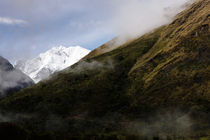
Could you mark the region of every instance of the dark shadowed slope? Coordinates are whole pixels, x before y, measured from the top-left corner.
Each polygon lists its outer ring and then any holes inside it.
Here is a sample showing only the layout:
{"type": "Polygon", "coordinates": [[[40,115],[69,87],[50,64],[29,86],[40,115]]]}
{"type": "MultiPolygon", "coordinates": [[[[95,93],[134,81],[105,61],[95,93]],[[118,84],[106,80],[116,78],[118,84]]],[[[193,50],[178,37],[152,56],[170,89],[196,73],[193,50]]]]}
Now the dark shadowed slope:
{"type": "Polygon", "coordinates": [[[65,70],[54,75],[50,80],[42,82],[30,88],[26,89],[0,101],[0,107],[4,114],[9,111],[21,114],[33,114],[31,117],[23,118],[15,123],[23,125],[27,129],[40,131],[45,130],[63,133],[80,138],[88,137],[120,139],[122,138],[133,139],[137,136],[142,138],[151,137],[175,138],[192,137],[206,137],[210,135],[210,48],[210,34],[209,30],[210,16],[210,0],[198,0],[188,9],[179,14],[171,24],[159,28],[131,42],[118,47],[117,49],[90,58],[80,62],[65,70]]]}
{"type": "Polygon", "coordinates": [[[0,56],[0,94],[1,92],[0,96],[6,96],[11,93],[19,90],[23,88],[25,88],[34,84],[34,82],[27,76],[20,71],[15,69],[14,68],[7,60],[0,56]]]}

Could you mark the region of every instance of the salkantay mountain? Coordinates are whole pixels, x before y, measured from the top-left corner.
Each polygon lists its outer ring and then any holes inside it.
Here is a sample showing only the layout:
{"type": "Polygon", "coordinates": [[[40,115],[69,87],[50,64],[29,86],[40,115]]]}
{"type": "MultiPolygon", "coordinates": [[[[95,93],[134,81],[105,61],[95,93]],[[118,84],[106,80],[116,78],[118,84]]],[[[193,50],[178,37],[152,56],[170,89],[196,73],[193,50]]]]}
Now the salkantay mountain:
{"type": "Polygon", "coordinates": [[[20,70],[33,79],[35,83],[37,83],[42,80],[47,78],[52,74],[55,72],[60,71],[74,64],[80,60],[82,58],[87,55],[90,51],[91,50],[88,50],[79,46],[75,46],[69,47],[60,46],[58,47],[54,47],[46,52],[41,54],[35,58],[28,60],[22,60],[16,61],[14,66],[15,68],[20,70]]]}

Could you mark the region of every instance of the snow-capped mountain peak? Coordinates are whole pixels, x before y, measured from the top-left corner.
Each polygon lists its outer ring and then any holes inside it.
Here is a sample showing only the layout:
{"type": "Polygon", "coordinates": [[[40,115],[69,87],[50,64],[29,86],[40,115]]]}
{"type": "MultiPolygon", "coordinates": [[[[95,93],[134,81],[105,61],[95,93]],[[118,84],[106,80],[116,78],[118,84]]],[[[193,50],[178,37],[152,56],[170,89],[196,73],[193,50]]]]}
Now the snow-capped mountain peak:
{"type": "Polygon", "coordinates": [[[16,68],[22,71],[33,79],[36,83],[43,79],[47,78],[48,76],[57,71],[63,70],[64,69],[72,65],[77,62],[91,51],[79,46],[68,47],[62,46],[57,46],[59,47],[54,47],[44,53],[42,53],[36,57],[30,60],[20,60],[16,62],[15,63],[15,68],[16,68]]]}

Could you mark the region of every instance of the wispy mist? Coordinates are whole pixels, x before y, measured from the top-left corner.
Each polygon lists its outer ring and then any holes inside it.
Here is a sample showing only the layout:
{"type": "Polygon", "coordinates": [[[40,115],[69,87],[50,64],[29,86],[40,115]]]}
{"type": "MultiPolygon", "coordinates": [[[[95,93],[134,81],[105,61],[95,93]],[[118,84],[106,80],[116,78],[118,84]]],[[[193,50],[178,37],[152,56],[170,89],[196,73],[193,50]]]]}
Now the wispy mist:
{"type": "Polygon", "coordinates": [[[116,0],[113,2],[115,6],[115,10],[113,18],[110,22],[111,27],[112,27],[116,34],[121,35],[123,40],[131,39],[138,36],[142,35],[160,26],[165,24],[170,23],[175,16],[177,14],[183,10],[193,2],[193,0],[116,0]]]}
{"type": "Polygon", "coordinates": [[[32,80],[28,77],[24,75],[19,71],[14,70],[12,71],[7,72],[5,71],[0,70],[0,94],[1,92],[0,96],[4,96],[8,90],[13,89],[17,89],[15,88],[20,89],[26,87],[28,83],[30,86],[30,82],[32,85],[32,80]]]}
{"type": "Polygon", "coordinates": [[[184,137],[190,135],[192,132],[193,121],[192,121],[190,116],[179,111],[174,111],[176,112],[168,112],[164,114],[161,114],[153,116],[149,116],[147,121],[143,120],[138,120],[125,122],[123,126],[126,128],[129,133],[138,134],[142,135],[143,136],[152,137],[156,136],[158,137],[165,138],[166,140],[167,136],[169,136],[184,137]]]}

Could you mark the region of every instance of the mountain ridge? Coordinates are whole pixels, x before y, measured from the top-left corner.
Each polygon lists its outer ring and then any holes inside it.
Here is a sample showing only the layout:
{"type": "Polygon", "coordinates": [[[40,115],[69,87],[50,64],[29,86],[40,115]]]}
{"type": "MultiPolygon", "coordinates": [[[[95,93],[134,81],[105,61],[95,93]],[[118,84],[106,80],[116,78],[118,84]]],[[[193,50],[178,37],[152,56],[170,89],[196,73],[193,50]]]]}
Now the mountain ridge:
{"type": "Polygon", "coordinates": [[[23,126],[28,130],[32,129],[39,132],[46,130],[46,122],[48,125],[47,130],[53,132],[52,136],[56,136],[57,132],[63,132],[66,139],[74,138],[79,139],[89,138],[100,139],[144,139],[192,139],[199,138],[208,139],[210,135],[210,82],[210,61],[209,57],[210,37],[209,27],[210,21],[209,10],[210,0],[198,0],[191,7],[180,13],[173,22],[168,25],[158,28],[152,32],[148,33],[133,41],[124,44],[111,51],[80,61],[67,69],[56,74],[50,79],[42,82],[30,88],[26,89],[0,101],[0,106],[1,110],[21,113],[25,114],[36,113],[37,117],[33,117],[26,119],[24,124],[21,120],[18,124],[23,126]],[[57,120],[63,124],[60,128],[57,127],[57,120]],[[32,122],[36,122],[36,127],[32,122]]]}

